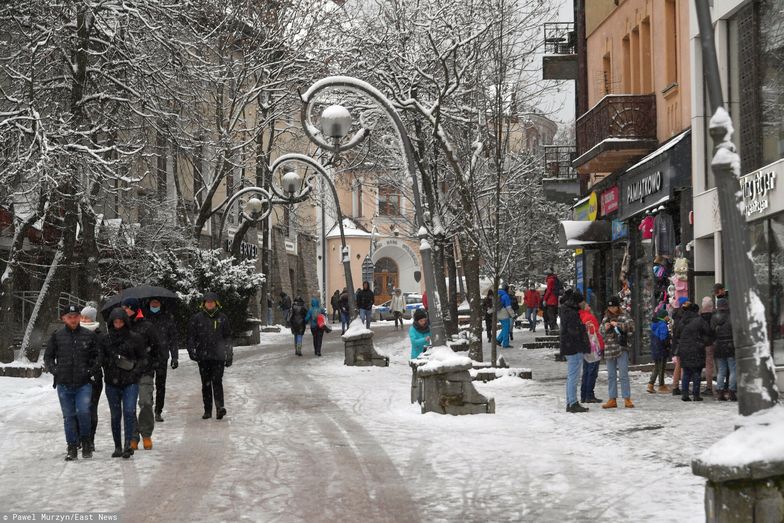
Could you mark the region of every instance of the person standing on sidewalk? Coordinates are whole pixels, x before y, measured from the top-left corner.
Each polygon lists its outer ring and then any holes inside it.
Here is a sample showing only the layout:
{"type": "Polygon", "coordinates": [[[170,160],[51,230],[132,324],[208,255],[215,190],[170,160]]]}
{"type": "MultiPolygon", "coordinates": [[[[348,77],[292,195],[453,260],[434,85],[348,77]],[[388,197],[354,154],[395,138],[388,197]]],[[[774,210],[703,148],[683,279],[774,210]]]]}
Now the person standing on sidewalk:
{"type": "Polygon", "coordinates": [[[203,299],[200,311],[192,316],[188,326],[187,335],[187,348],[190,358],[198,363],[202,385],[202,396],[204,408],[202,419],[208,419],[212,417],[213,398],[216,409],[216,419],[221,420],[227,413],[224,402],[223,380],[224,368],[230,367],[233,362],[233,349],[231,341],[231,330],[227,316],[222,312],[218,295],[213,292],[207,292],[203,299]]]}
{"type": "Polygon", "coordinates": [[[605,409],[617,408],[617,384],[618,374],[620,374],[621,390],[625,408],[635,408],[630,396],[631,396],[628,368],[629,362],[629,336],[634,332],[634,323],[621,308],[619,296],[612,296],[608,301],[608,306],[601,324],[600,332],[605,341],[605,357],[607,364],[609,385],[608,390],[609,400],[601,406],[605,409]]]}
{"type": "Polygon", "coordinates": [[[322,356],[321,352],[323,340],[324,330],[319,323],[318,316],[327,313],[321,306],[320,301],[316,296],[311,299],[311,305],[305,317],[305,322],[309,325],[313,339],[314,352],[317,357],[322,356]]]}
{"type": "Polygon", "coordinates": [[[524,295],[524,303],[526,307],[526,318],[529,323],[529,329],[531,332],[535,332],[538,319],[538,308],[542,298],[540,294],[535,288],[535,284],[531,283],[524,295]]]}
{"type": "Polygon", "coordinates": [[[582,413],[590,410],[578,403],[577,392],[577,384],[580,376],[584,355],[590,352],[590,344],[586,328],[580,319],[579,311],[584,300],[583,294],[576,290],[568,289],[561,298],[560,317],[560,354],[567,359],[566,412],[573,413],[582,413]]]}
{"type": "Polygon", "coordinates": [[[288,295],[284,292],[280,292],[278,304],[282,312],[284,324],[288,327],[290,314],[292,302],[288,295]]]}
{"type": "Polygon", "coordinates": [[[136,405],[138,397],[138,383],[146,356],[144,341],[140,335],[130,331],[128,317],[124,310],[116,308],[110,312],[107,333],[99,336],[98,341],[106,384],[106,394],[111,414],[111,429],[115,447],[112,457],[128,459],[134,452],[131,446],[132,436],[135,430],[136,418],[136,405]],[[124,422],[124,441],[122,437],[121,422],[124,422]]]}
{"type": "Polygon", "coordinates": [[[497,343],[501,345],[504,348],[513,348],[510,344],[510,335],[512,320],[514,313],[512,309],[512,304],[511,299],[508,293],[509,286],[505,284],[502,288],[498,290],[498,300],[497,317],[500,322],[502,329],[496,339],[497,343]]]}
{"type": "Polygon", "coordinates": [[[561,296],[562,286],[557,276],[552,268],[547,271],[546,282],[546,289],[543,296],[542,303],[544,310],[544,320],[546,335],[559,329],[557,324],[559,299],[561,296]]]}
{"type": "MultiPolygon", "coordinates": [[[[597,380],[599,367],[601,359],[600,358],[593,362],[583,361],[583,366],[580,397],[582,403],[601,403],[602,400],[597,398],[595,394],[595,385],[597,380]]],[[[604,351],[604,341],[600,333],[599,321],[592,312],[590,306],[587,302],[583,301],[579,313],[580,319],[585,326],[589,336],[589,342],[593,333],[596,337],[596,339],[602,352],[604,351]]]]}
{"type": "Polygon", "coordinates": [[[682,307],[683,312],[673,334],[673,342],[676,346],[681,363],[683,377],[681,383],[682,401],[693,401],[689,396],[689,385],[692,384],[692,395],[694,401],[703,401],[700,391],[700,383],[702,370],[705,365],[705,347],[713,342],[713,335],[709,326],[698,313],[700,307],[690,302],[686,302],[682,307]]]}
{"type": "MultiPolygon", "coordinates": [[[[91,426],[90,439],[92,446],[92,451],[95,451],[94,443],[98,422],[98,406],[103,388],[103,375],[100,366],[97,366],[96,373],[92,385],[91,405],[90,409],[91,413],[91,426]]],[[[85,307],[81,310],[80,326],[98,335],[100,325],[97,321],[97,310],[95,302],[88,302],[85,307]]]]}
{"type": "Polygon", "coordinates": [[[134,434],[131,440],[131,448],[137,451],[140,436],[145,450],[151,450],[153,445],[151,436],[154,430],[155,421],[154,416],[153,403],[155,372],[161,358],[162,347],[159,342],[155,327],[144,316],[140,308],[139,300],[135,298],[127,298],[122,301],[122,306],[129,318],[129,329],[142,337],[145,348],[145,358],[140,366],[139,391],[138,399],[139,405],[138,420],[134,427],[134,434]]]}
{"type": "MultiPolygon", "coordinates": [[[[711,343],[705,346],[705,371],[706,383],[705,388],[702,392],[703,395],[713,396],[714,359],[714,344],[711,343]]],[[[714,313],[714,309],[713,298],[709,296],[705,296],[702,300],[702,305],[700,311],[700,316],[710,327],[711,319],[714,313]]]]}
{"type": "Polygon", "coordinates": [[[651,357],[655,366],[651,374],[647,387],[647,393],[655,393],[654,385],[658,377],[659,383],[658,393],[670,393],[671,389],[665,384],[665,373],[669,350],[671,337],[668,322],[668,314],[666,308],[662,307],[656,314],[652,320],[650,328],[651,328],[650,342],[651,350],[651,357]]]}
{"type": "Polygon", "coordinates": [[[171,355],[171,370],[178,369],[179,340],[178,331],[174,318],[167,310],[163,310],[162,300],[158,298],[151,298],[145,313],[147,319],[154,327],[160,347],[159,360],[154,371],[155,391],[155,403],[154,408],[155,422],[163,422],[162,413],[165,399],[167,372],[169,364],[169,355],[171,355]]]}
{"type": "Polygon", "coordinates": [[[347,288],[344,287],[340,295],[339,308],[342,334],[344,334],[348,328],[349,323],[350,319],[350,311],[349,296],[347,288]]]}
{"type": "MultiPolygon", "coordinates": [[[[673,338],[671,344],[672,358],[674,365],[674,369],[672,379],[672,394],[675,396],[681,396],[680,381],[682,375],[681,364],[677,344],[673,338]]],[[[672,323],[672,328],[671,332],[674,333],[679,324],[684,310],[682,306],[688,302],[688,297],[680,297],[676,302],[676,306],[671,313],[672,323]]]]}
{"type": "Polygon", "coordinates": [[[291,309],[289,325],[295,341],[295,355],[302,356],[302,345],[304,333],[305,333],[307,310],[304,305],[304,300],[299,296],[295,298],[294,303],[291,309]]]}
{"type": "Polygon", "coordinates": [[[492,327],[494,306],[493,299],[493,293],[492,289],[488,289],[487,294],[485,298],[482,303],[484,313],[485,325],[487,336],[487,341],[490,342],[492,341],[492,327]]]}
{"type": "Polygon", "coordinates": [[[729,305],[727,298],[718,298],[717,303],[717,310],[711,319],[711,329],[715,338],[715,356],[718,368],[717,393],[717,399],[721,401],[737,401],[737,393],[736,368],[735,351],[729,305]],[[729,381],[728,388],[724,385],[728,373],[729,381]]]}
{"type": "Polygon", "coordinates": [[[335,291],[330,300],[330,304],[332,308],[332,322],[334,323],[338,321],[340,310],[339,301],[340,303],[340,294],[341,294],[339,290],[335,290],[335,291]]]}
{"type": "Polygon", "coordinates": [[[362,290],[357,295],[357,306],[359,310],[361,321],[366,324],[366,328],[370,330],[370,326],[372,317],[372,309],[375,297],[373,292],[370,288],[370,282],[364,281],[362,290]]]}
{"type": "Polygon", "coordinates": [[[83,458],[92,458],[91,423],[91,412],[92,386],[99,371],[100,361],[95,334],[89,330],[80,326],[80,318],[81,307],[71,304],[61,309],[61,316],[64,326],[55,331],[48,340],[44,355],[45,366],[54,377],[53,386],[57,391],[63,417],[67,449],[66,461],[77,460],[78,446],[81,441],[83,458]]]}
{"type": "Polygon", "coordinates": [[[401,289],[396,289],[391,301],[390,307],[394,315],[395,327],[396,331],[398,328],[398,321],[400,326],[399,328],[403,330],[403,315],[405,311],[405,298],[402,294],[401,289]]]}
{"type": "Polygon", "coordinates": [[[429,322],[427,312],[423,309],[417,309],[414,311],[412,324],[409,330],[409,336],[411,343],[411,359],[417,358],[430,344],[431,338],[429,322]]]}

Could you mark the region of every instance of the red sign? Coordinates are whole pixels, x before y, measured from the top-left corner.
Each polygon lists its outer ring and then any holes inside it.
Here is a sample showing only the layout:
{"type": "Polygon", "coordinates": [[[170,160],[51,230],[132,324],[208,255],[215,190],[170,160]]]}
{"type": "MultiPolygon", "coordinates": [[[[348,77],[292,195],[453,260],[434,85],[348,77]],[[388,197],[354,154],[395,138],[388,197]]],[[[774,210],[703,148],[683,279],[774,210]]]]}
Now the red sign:
{"type": "Polygon", "coordinates": [[[602,192],[600,197],[601,203],[601,215],[604,216],[612,213],[618,210],[619,207],[620,193],[618,186],[613,186],[613,187],[602,192]]]}

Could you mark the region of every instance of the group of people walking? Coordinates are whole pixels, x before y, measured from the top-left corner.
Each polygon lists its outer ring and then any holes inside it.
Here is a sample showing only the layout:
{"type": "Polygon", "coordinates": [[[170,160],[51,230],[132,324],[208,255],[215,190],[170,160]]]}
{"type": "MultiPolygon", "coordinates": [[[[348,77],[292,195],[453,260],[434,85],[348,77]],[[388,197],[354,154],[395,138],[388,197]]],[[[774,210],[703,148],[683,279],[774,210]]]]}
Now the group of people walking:
{"type": "MultiPolygon", "coordinates": [[[[161,423],[165,397],[167,368],[178,369],[179,341],[178,330],[173,315],[163,307],[163,299],[152,297],[143,305],[137,298],[126,298],[109,312],[105,331],[101,331],[96,307],[68,305],[60,312],[64,326],[54,332],[48,341],[44,357],[46,368],[52,373],[62,412],[67,446],[66,461],[77,460],[79,447],[83,458],[91,458],[95,449],[94,441],[98,422],[98,406],[104,385],[111,416],[111,430],[115,448],[112,457],[130,458],[141,442],[145,450],[153,449],[152,435],[156,423],[161,423]]],[[[213,399],[218,420],[226,416],[222,380],[224,368],[231,366],[233,357],[230,325],[215,293],[207,293],[202,301],[201,310],[191,318],[187,328],[186,347],[190,358],[198,363],[201,378],[204,409],[203,420],[212,417],[213,399]]]]}
{"type": "MultiPolygon", "coordinates": [[[[703,394],[712,394],[720,401],[736,401],[736,374],[731,322],[726,292],[721,284],[717,284],[714,297],[704,297],[701,307],[683,297],[669,309],[663,306],[657,309],[650,323],[651,356],[655,365],[647,386],[647,393],[656,393],[655,382],[659,382],[658,392],[679,395],[683,401],[703,401],[703,394]],[[671,356],[674,364],[673,387],[668,387],[665,382],[666,365],[671,356]],[[719,368],[715,392],[713,385],[713,367],[719,368]],[[700,390],[703,368],[706,372],[706,388],[700,390]]],[[[621,397],[626,408],[634,408],[629,377],[629,352],[635,325],[621,306],[621,300],[616,295],[610,298],[601,321],[593,314],[582,293],[568,288],[560,300],[560,352],[567,360],[566,412],[581,413],[590,410],[581,403],[602,403],[594,392],[600,362],[603,358],[607,365],[609,398],[601,407],[605,409],[618,408],[618,380],[621,386],[621,397]],[[579,402],[577,394],[577,384],[581,377],[579,402]]]]}

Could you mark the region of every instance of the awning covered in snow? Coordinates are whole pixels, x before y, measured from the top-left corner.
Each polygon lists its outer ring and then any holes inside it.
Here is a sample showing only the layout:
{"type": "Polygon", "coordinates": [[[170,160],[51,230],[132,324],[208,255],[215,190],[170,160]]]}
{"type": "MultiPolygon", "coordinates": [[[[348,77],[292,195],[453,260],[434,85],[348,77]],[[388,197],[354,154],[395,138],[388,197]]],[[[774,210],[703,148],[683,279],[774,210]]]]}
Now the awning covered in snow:
{"type": "Polygon", "coordinates": [[[561,248],[580,248],[601,243],[608,243],[612,241],[612,229],[611,222],[600,220],[598,221],[561,221],[559,224],[559,243],[561,248]]]}

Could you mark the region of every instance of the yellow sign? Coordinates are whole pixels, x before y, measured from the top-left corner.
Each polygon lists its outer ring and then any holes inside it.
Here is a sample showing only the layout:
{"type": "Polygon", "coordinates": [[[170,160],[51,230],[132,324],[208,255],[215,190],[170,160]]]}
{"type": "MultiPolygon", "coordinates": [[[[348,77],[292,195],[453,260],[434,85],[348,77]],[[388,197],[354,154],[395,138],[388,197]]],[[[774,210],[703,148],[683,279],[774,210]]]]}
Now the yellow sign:
{"type": "Polygon", "coordinates": [[[598,208],[599,210],[597,192],[592,192],[589,197],[588,204],[589,209],[588,212],[588,221],[595,221],[598,215],[598,208]]]}

